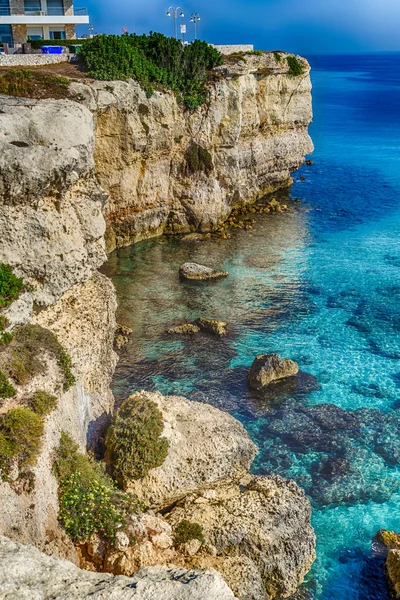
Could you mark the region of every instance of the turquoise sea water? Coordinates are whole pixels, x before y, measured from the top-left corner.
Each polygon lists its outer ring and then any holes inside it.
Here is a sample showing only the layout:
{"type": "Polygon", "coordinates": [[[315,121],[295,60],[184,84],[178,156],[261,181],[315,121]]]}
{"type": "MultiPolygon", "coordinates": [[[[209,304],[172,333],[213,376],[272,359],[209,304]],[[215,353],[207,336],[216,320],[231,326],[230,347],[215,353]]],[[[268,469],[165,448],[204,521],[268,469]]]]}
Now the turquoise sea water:
{"type": "Polygon", "coordinates": [[[116,284],[119,300],[119,320],[135,330],[117,368],[114,390],[119,399],[141,388],[185,395],[231,412],[242,421],[260,448],[253,470],[258,473],[276,473],[295,479],[305,490],[313,504],[313,523],[318,538],[317,559],[300,597],[318,600],[385,600],[388,596],[382,572],[382,560],[371,553],[371,539],[379,528],[400,529],[400,59],[400,54],[379,54],[368,56],[311,57],[315,119],[310,131],[316,147],[313,166],[304,166],[296,175],[292,190],[278,194],[294,207],[289,214],[257,215],[253,231],[234,230],[230,240],[211,240],[194,245],[167,238],[146,242],[114,253],[104,269],[116,284]],[[298,361],[302,372],[296,384],[280,385],[262,397],[250,394],[246,386],[246,374],[255,354],[274,351],[298,361]],[[230,334],[221,340],[203,336],[181,339],[165,335],[166,325],[201,316],[229,321],[230,334]],[[177,273],[179,265],[188,260],[228,269],[229,279],[203,286],[180,282],[177,273]]]}

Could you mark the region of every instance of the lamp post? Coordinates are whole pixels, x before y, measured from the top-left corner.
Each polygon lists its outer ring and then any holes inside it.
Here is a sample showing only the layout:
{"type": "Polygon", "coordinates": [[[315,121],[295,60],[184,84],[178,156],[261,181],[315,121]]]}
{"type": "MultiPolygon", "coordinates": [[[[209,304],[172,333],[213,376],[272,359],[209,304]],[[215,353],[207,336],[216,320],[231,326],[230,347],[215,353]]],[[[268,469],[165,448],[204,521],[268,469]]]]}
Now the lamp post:
{"type": "Polygon", "coordinates": [[[196,40],[197,36],[197,22],[201,20],[200,15],[197,13],[195,13],[191,15],[190,22],[193,22],[194,24],[194,40],[196,40]]]}
{"type": "Polygon", "coordinates": [[[179,18],[183,18],[184,16],[183,9],[179,6],[175,8],[172,6],[170,6],[167,11],[166,15],[169,17],[171,16],[171,9],[173,14],[174,20],[174,31],[175,37],[177,40],[177,22],[178,10],[180,10],[179,18]]]}

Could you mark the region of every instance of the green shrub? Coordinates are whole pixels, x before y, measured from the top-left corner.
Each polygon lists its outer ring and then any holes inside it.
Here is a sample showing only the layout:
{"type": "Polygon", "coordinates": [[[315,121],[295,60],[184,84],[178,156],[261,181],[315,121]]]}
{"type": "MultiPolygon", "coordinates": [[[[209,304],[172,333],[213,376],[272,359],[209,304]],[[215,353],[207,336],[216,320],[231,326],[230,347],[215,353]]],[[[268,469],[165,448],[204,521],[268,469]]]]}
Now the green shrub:
{"type": "Polygon", "coordinates": [[[131,514],[138,514],[144,510],[145,506],[137,497],[118,490],[105,472],[104,465],[95,462],[93,458],[80,453],[78,446],[66,433],[62,432],[59,446],[57,450],[54,465],[54,472],[59,482],[59,502],[60,506],[59,519],[61,525],[74,541],[84,542],[95,532],[113,542],[117,530],[131,514]]]}
{"type": "Polygon", "coordinates": [[[57,363],[63,372],[64,378],[64,391],[68,390],[75,382],[75,378],[71,371],[72,362],[70,356],[59,342],[55,334],[49,330],[37,325],[33,325],[29,324],[15,328],[13,331],[13,338],[5,348],[0,347],[0,365],[8,375],[21,385],[28,383],[33,377],[46,371],[46,365],[43,355],[46,351],[56,357],[57,363]]]}
{"type": "Polygon", "coordinates": [[[37,390],[29,400],[29,405],[32,410],[37,414],[41,416],[46,416],[52,412],[56,408],[57,404],[57,397],[43,390],[37,390]]]}
{"type": "Polygon", "coordinates": [[[175,527],[174,534],[174,541],[176,546],[183,544],[191,540],[196,539],[203,543],[204,541],[204,536],[203,531],[201,525],[195,522],[191,522],[187,520],[183,520],[175,527]]]}
{"type": "Polygon", "coordinates": [[[0,308],[5,307],[9,305],[14,301],[18,299],[20,293],[23,287],[23,279],[19,278],[12,273],[12,268],[8,265],[0,262],[0,308]]]}
{"type": "Polygon", "coordinates": [[[213,166],[212,159],[211,155],[208,150],[201,147],[194,142],[193,141],[188,148],[185,154],[185,158],[187,167],[187,174],[191,175],[201,171],[208,175],[212,172],[213,166]]]}
{"type": "Polygon", "coordinates": [[[166,438],[162,438],[163,424],[162,414],[155,403],[147,398],[145,394],[136,394],[126,400],[116,412],[106,437],[106,459],[112,469],[114,476],[119,483],[123,485],[130,479],[142,479],[150,469],[160,466],[164,461],[168,453],[168,442],[166,438]]]}
{"type": "Polygon", "coordinates": [[[120,36],[112,35],[105,35],[97,36],[87,41],[82,48],[81,55],[92,78],[103,80],[108,80],[132,78],[139,82],[149,98],[157,86],[163,86],[172,90],[177,94],[179,100],[183,101],[189,109],[195,109],[207,100],[208,92],[205,86],[209,71],[222,63],[222,56],[216,49],[204,42],[198,40],[186,46],[179,41],[151,31],[150,35],[124,35],[120,36]]]}
{"type": "Polygon", "coordinates": [[[16,460],[19,467],[26,467],[32,465],[40,452],[44,430],[44,426],[43,419],[29,408],[21,407],[20,408],[12,409],[0,417],[0,464],[4,472],[8,471],[10,458],[16,460]]]}
{"type": "Polygon", "coordinates": [[[9,381],[6,375],[0,369],[0,399],[3,399],[13,397],[16,393],[15,389],[9,381]]]}
{"type": "Polygon", "coordinates": [[[281,63],[282,59],[282,55],[277,51],[274,51],[273,53],[275,58],[278,63],[281,63]]]}
{"type": "Polygon", "coordinates": [[[250,51],[248,54],[252,55],[261,56],[265,53],[261,50],[252,50],[254,51],[250,51]]]}
{"type": "Polygon", "coordinates": [[[302,74],[303,74],[303,68],[296,56],[287,56],[287,62],[289,66],[289,74],[293,76],[298,76],[302,74]]]}

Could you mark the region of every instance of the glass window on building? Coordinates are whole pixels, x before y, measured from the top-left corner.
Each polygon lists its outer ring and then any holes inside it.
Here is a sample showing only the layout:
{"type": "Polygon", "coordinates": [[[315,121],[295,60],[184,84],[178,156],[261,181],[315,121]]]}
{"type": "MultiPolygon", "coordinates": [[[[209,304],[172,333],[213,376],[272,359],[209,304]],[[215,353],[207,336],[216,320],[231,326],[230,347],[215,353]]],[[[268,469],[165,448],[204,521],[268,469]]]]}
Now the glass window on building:
{"type": "Polygon", "coordinates": [[[50,16],[57,16],[64,15],[64,7],[63,0],[47,0],[47,14],[50,16]]]}
{"type": "Polygon", "coordinates": [[[29,27],[28,25],[27,30],[27,34],[28,40],[40,40],[44,39],[43,31],[43,27],[29,27]]]}
{"type": "Polygon", "coordinates": [[[0,0],[0,16],[6,16],[10,15],[10,5],[9,0],[0,0]]]}
{"type": "Polygon", "coordinates": [[[50,32],[49,30],[50,38],[50,39],[55,40],[64,40],[66,39],[65,28],[61,27],[50,27],[50,32]]]}
{"type": "Polygon", "coordinates": [[[11,45],[13,44],[13,40],[12,31],[11,25],[0,25],[0,42],[4,44],[5,43],[11,45]]]}
{"type": "Polygon", "coordinates": [[[40,0],[24,0],[24,6],[25,14],[37,13],[41,12],[42,9],[40,0]]]}

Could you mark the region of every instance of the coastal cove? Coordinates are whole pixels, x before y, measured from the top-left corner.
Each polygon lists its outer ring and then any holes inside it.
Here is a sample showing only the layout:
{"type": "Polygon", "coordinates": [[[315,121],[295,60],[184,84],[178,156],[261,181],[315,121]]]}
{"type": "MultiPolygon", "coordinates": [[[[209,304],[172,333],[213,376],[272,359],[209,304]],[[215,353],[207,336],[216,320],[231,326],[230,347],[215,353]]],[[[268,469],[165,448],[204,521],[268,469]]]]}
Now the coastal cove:
{"type": "Polygon", "coordinates": [[[317,536],[317,559],[298,598],[321,600],[387,600],[382,561],[371,553],[371,539],[380,528],[400,530],[400,447],[398,439],[400,420],[399,360],[400,274],[400,178],[399,159],[400,53],[357,56],[308,57],[312,68],[314,121],[309,131],[315,145],[314,162],[294,174],[294,187],[273,195],[291,208],[287,213],[251,215],[255,226],[249,231],[234,229],[229,239],[212,238],[192,244],[172,236],[145,241],[114,252],[102,270],[115,283],[119,305],[117,321],[134,329],[128,345],[121,352],[112,387],[118,401],[139,389],[156,390],[164,394],[177,394],[218,407],[240,419],[260,449],[252,470],[260,475],[273,473],[294,479],[305,490],[313,505],[313,523],[317,536]],[[298,362],[303,373],[296,388],[276,387],[264,399],[249,393],[245,377],[255,356],[261,352],[277,352],[298,362]],[[228,335],[218,339],[202,334],[182,338],[165,334],[167,328],[185,320],[192,321],[201,317],[229,322],[228,335]],[[179,266],[188,260],[229,271],[229,278],[209,284],[182,283],[178,276],[179,266]]]}

